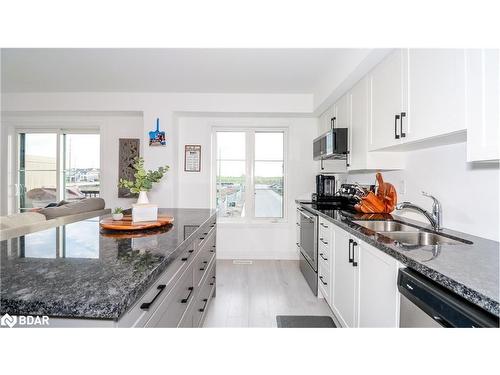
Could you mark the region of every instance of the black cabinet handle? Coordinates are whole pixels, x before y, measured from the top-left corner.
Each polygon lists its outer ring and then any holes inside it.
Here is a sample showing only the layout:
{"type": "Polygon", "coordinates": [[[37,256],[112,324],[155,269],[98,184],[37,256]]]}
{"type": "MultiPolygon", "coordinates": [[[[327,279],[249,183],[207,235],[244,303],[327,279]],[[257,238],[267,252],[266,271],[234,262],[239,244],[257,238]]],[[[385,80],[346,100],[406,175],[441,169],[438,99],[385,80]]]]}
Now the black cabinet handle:
{"type": "Polygon", "coordinates": [[[186,298],[182,299],[181,302],[182,303],[184,304],[188,302],[194,289],[194,287],[190,287],[189,288],[188,287],[189,293],[186,298]]]}
{"type": "Polygon", "coordinates": [[[323,276],[319,276],[319,278],[322,283],[322,284],[326,286],[328,283],[324,282],[323,280],[323,276]]]}
{"type": "Polygon", "coordinates": [[[321,237],[320,240],[323,244],[328,245],[328,242],[324,241],[323,237],[322,239],[321,237]]]}
{"type": "Polygon", "coordinates": [[[335,127],[336,117],[332,117],[331,120],[331,129],[334,129],[335,127]]]}
{"type": "Polygon", "coordinates": [[[406,117],[406,113],[405,112],[401,112],[400,115],[401,120],[400,121],[400,128],[401,138],[406,137],[406,135],[403,131],[403,118],[406,117]]]}
{"type": "Polygon", "coordinates": [[[181,258],[182,261],[187,261],[189,258],[190,253],[191,254],[195,251],[192,249],[190,250],[188,250],[189,255],[188,256],[186,257],[181,258]]]}
{"type": "Polygon", "coordinates": [[[328,228],[328,226],[323,223],[320,223],[321,226],[325,228],[328,228]]]}
{"type": "Polygon", "coordinates": [[[206,238],[204,237],[200,237],[199,240],[202,241],[206,238]]]}
{"type": "Polygon", "coordinates": [[[395,139],[399,139],[400,137],[397,132],[397,122],[400,118],[400,115],[395,115],[395,121],[394,125],[395,135],[395,139]]]}
{"type": "Polygon", "coordinates": [[[205,271],[206,267],[206,265],[208,262],[209,261],[204,261],[201,263],[205,265],[205,267],[198,269],[201,271],[205,271]]]}
{"type": "Polygon", "coordinates": [[[323,253],[321,253],[319,254],[322,259],[326,261],[329,260],[323,256],[323,253]]]}
{"type": "Polygon", "coordinates": [[[352,256],[351,258],[351,245],[352,245],[354,241],[351,239],[349,239],[349,244],[348,259],[349,263],[352,263],[354,259],[353,258],[352,256]]]}
{"type": "Polygon", "coordinates": [[[204,298],[206,299],[203,299],[204,305],[202,308],[198,309],[199,312],[204,312],[208,302],[208,299],[204,298]]]}
{"type": "Polygon", "coordinates": [[[354,256],[355,252],[354,251],[354,247],[358,245],[357,242],[353,242],[353,243],[352,247],[353,251],[352,263],[353,267],[357,267],[358,265],[359,264],[355,261],[354,260],[354,256]]]}
{"type": "Polygon", "coordinates": [[[155,301],[163,291],[165,289],[166,285],[162,284],[160,285],[158,285],[157,289],[158,291],[154,298],[149,302],[141,304],[140,308],[144,310],[148,310],[155,301]]]}

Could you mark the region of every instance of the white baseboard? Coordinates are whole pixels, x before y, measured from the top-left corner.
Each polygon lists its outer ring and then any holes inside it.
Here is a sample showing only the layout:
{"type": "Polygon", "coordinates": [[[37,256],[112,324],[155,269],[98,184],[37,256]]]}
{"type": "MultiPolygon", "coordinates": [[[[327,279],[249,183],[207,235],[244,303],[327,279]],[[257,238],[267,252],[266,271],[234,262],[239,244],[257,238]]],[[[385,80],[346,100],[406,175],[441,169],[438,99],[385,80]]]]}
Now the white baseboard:
{"type": "Polygon", "coordinates": [[[275,253],[277,252],[261,253],[255,253],[232,251],[217,251],[217,259],[231,260],[235,259],[236,260],[299,260],[299,255],[295,252],[283,252],[275,253]]]}

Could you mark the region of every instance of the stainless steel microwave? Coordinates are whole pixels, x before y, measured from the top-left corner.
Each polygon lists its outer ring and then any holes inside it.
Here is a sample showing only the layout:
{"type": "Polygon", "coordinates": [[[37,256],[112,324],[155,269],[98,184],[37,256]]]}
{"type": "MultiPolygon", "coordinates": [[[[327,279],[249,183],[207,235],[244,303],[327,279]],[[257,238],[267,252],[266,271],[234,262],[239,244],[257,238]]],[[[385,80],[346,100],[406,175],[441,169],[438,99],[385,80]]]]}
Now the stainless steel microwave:
{"type": "Polygon", "coordinates": [[[314,160],[329,159],[346,159],[348,151],[348,128],[334,128],[323,134],[313,141],[313,156],[314,160]]]}

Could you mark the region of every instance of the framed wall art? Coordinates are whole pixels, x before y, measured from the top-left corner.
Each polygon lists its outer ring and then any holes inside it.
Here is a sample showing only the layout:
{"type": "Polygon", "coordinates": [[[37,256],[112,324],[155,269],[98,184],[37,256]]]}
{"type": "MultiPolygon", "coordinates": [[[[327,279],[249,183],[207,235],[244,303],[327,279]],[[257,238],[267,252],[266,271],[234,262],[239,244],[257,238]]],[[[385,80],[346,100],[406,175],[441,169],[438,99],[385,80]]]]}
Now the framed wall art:
{"type": "Polygon", "coordinates": [[[189,172],[201,172],[201,145],[185,145],[184,171],[189,172]]]}

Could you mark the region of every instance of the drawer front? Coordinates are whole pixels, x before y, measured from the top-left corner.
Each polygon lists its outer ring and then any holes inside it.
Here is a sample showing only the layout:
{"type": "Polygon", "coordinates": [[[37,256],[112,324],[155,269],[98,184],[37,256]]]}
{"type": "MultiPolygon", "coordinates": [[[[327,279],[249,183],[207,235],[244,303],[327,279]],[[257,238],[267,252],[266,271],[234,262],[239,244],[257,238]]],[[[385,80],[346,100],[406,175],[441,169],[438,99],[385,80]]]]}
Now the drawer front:
{"type": "Polygon", "coordinates": [[[327,301],[328,302],[330,302],[330,297],[331,283],[329,270],[328,266],[321,262],[319,262],[318,273],[318,285],[323,295],[327,301]]]}
{"type": "Polygon", "coordinates": [[[326,220],[320,217],[319,220],[319,233],[320,237],[329,237],[332,230],[332,224],[326,220]]]}
{"type": "Polygon", "coordinates": [[[318,246],[318,262],[323,262],[329,266],[331,262],[331,256],[332,252],[330,247],[319,243],[318,246]]]}
{"type": "Polygon", "coordinates": [[[190,266],[184,273],[171,291],[158,307],[158,308],[153,314],[150,320],[146,324],[147,327],[177,327],[195,296],[195,287],[193,279],[193,266],[190,266]]]}
{"type": "Polygon", "coordinates": [[[167,268],[158,279],[144,294],[138,301],[118,322],[118,327],[143,327],[155,312],[174,286],[177,277],[179,277],[186,269],[189,262],[181,260],[186,257],[184,255],[188,254],[192,257],[186,248],[184,253],[175,260],[167,268]]]}
{"type": "Polygon", "coordinates": [[[199,249],[204,246],[204,245],[207,241],[216,231],[216,225],[215,218],[212,220],[208,220],[210,221],[206,224],[202,226],[200,233],[195,241],[196,250],[197,249],[199,249]]]}
{"type": "Polygon", "coordinates": [[[199,250],[196,258],[194,261],[194,278],[195,286],[199,286],[201,282],[208,270],[211,262],[213,258],[215,258],[216,245],[215,230],[205,241],[203,245],[199,250]]]}
{"type": "Polygon", "coordinates": [[[205,315],[207,310],[215,287],[216,269],[216,263],[217,262],[213,261],[210,266],[210,267],[206,276],[203,280],[199,293],[195,301],[193,308],[193,327],[200,327],[203,323],[203,319],[205,315]]]}

